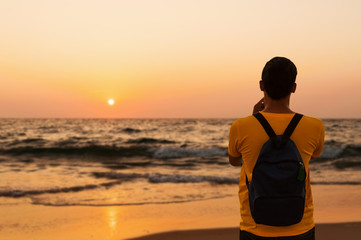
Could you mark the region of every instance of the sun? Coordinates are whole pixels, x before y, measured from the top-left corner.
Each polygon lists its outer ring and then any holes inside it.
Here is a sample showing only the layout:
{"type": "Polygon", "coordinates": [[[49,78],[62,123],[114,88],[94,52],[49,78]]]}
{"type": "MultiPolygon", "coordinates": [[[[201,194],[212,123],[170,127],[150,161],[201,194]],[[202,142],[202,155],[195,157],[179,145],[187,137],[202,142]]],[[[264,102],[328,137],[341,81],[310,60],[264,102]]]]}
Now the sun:
{"type": "Polygon", "coordinates": [[[108,99],[108,103],[110,106],[114,105],[115,102],[114,99],[108,99]]]}

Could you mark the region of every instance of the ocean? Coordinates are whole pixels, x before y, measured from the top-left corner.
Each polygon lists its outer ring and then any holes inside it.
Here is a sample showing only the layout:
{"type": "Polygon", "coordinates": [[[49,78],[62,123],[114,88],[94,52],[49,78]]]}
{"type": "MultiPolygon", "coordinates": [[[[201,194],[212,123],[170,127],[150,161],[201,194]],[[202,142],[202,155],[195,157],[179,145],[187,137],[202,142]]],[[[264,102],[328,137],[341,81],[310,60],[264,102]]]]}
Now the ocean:
{"type": "MultiPolygon", "coordinates": [[[[237,194],[240,168],[230,166],[227,157],[228,134],[230,126],[235,119],[0,119],[0,205],[26,203],[53,206],[95,206],[161,204],[196,201],[215,198],[221,198],[237,194]]],[[[343,185],[361,185],[361,119],[323,119],[326,130],[324,151],[320,158],[312,160],[310,164],[312,184],[343,185]]]]}

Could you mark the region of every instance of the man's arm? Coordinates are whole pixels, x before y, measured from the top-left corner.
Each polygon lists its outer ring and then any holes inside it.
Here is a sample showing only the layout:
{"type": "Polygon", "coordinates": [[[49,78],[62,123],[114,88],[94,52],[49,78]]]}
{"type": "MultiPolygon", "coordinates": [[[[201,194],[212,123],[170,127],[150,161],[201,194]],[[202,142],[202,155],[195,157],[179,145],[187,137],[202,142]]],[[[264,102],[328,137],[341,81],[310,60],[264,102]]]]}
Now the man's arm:
{"type": "Polygon", "coordinates": [[[319,141],[317,147],[311,157],[311,159],[318,158],[322,153],[323,148],[324,144],[325,130],[325,128],[322,122],[321,125],[319,138],[319,141]]]}
{"type": "Polygon", "coordinates": [[[242,161],[242,156],[236,157],[235,157],[228,155],[230,164],[233,166],[239,166],[241,165],[243,160],[242,161]]]}

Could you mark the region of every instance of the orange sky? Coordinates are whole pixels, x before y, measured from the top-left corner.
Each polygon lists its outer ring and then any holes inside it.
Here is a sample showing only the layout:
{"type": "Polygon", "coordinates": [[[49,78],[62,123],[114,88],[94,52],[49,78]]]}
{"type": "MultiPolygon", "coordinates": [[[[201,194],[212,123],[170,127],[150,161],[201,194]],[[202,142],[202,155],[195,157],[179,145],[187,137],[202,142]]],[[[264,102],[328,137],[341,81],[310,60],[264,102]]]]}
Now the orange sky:
{"type": "Polygon", "coordinates": [[[341,118],[361,118],[361,74],[359,70],[361,66],[361,2],[356,0],[343,3],[339,1],[239,1],[185,0],[179,1],[163,0],[101,1],[79,0],[35,0],[29,1],[9,0],[0,2],[0,117],[95,117],[100,118],[117,117],[121,118],[138,117],[146,118],[169,117],[240,117],[250,114],[254,103],[263,96],[257,87],[264,64],[273,56],[287,56],[298,66],[298,88],[291,101],[291,105],[296,111],[322,118],[334,117],[341,118]],[[108,98],[115,99],[114,107],[107,104],[108,98]]]}

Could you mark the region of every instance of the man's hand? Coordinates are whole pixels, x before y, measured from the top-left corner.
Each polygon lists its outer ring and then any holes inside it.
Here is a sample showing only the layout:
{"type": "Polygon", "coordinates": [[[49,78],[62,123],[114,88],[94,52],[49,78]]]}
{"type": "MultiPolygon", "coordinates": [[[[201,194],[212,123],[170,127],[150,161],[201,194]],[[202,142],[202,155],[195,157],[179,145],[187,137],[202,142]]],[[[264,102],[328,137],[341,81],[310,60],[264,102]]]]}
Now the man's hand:
{"type": "Polygon", "coordinates": [[[228,154],[229,158],[229,161],[232,166],[239,166],[241,165],[243,160],[242,161],[242,156],[237,157],[233,157],[229,155],[228,154]]]}
{"type": "Polygon", "coordinates": [[[265,106],[264,98],[263,97],[260,101],[255,104],[253,110],[253,114],[258,113],[258,112],[263,110],[265,106]]]}

